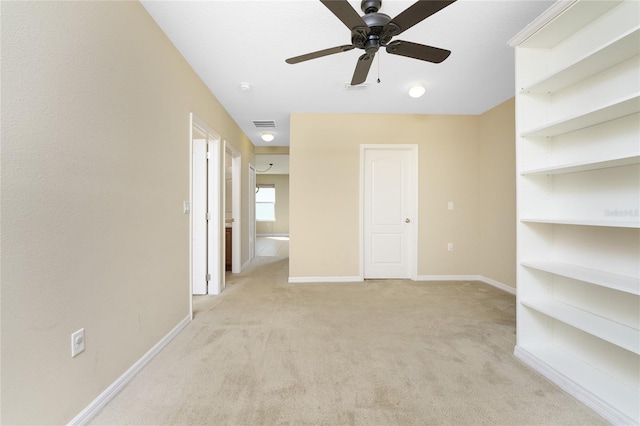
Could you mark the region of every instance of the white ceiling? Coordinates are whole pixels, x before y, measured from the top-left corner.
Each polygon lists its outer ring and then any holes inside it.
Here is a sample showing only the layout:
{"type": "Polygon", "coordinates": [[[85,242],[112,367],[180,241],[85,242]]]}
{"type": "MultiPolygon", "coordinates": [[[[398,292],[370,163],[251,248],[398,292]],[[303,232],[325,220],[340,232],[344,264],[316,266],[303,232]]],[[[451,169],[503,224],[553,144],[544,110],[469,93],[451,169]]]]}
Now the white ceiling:
{"type": "MultiPolygon", "coordinates": [[[[350,30],[318,0],[202,1],[157,1],[143,0],[142,4],[239,126],[256,146],[289,146],[289,117],[291,113],[391,113],[414,114],[480,114],[514,96],[514,51],[506,42],[554,2],[545,0],[459,0],[394,38],[452,50],[451,56],[439,65],[389,54],[380,49],[363,89],[345,91],[345,86],[351,79],[357,59],[363,52],[357,49],[292,65],[285,63],[286,58],[350,43],[350,30]],[[253,120],[276,120],[275,140],[269,144],[260,139],[261,129],[254,128],[253,120]],[[413,99],[407,95],[409,85],[422,82],[427,90],[423,98],[413,99]],[[240,91],[240,83],[251,84],[249,91],[240,91]],[[379,68],[380,84],[376,83],[379,68]]],[[[380,11],[394,18],[414,1],[384,0],[380,11]]],[[[361,16],[360,0],[349,2],[361,16]]]]}

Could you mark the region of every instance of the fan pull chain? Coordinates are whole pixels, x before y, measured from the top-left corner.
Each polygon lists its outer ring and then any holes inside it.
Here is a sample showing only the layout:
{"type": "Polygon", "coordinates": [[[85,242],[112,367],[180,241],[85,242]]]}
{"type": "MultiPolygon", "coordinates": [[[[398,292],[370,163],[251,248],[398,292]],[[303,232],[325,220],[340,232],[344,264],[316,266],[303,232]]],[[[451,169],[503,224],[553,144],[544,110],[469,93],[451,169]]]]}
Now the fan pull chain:
{"type": "Polygon", "coordinates": [[[378,67],[378,74],[377,83],[381,83],[380,76],[380,59],[381,55],[378,55],[378,59],[377,63],[378,67]]]}

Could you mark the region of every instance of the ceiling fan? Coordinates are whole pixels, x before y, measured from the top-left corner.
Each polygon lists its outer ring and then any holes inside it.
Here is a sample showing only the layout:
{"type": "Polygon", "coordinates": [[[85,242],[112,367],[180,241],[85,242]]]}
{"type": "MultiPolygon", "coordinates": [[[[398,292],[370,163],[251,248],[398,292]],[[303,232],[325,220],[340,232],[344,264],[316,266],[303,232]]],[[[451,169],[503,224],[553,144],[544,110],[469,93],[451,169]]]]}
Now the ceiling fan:
{"type": "Polygon", "coordinates": [[[365,14],[361,17],[347,0],[320,0],[328,9],[351,30],[351,44],[334,47],[286,59],[286,63],[293,64],[333,54],[349,51],[355,48],[363,49],[365,53],[359,57],[350,85],[357,85],[365,82],[375,55],[380,47],[385,47],[388,53],[403,56],[434,63],[439,63],[445,60],[450,54],[449,50],[401,40],[391,41],[393,37],[398,35],[430,16],[456,1],[457,0],[422,0],[418,1],[392,19],[387,15],[378,12],[382,4],[382,0],[361,0],[361,9],[365,14]]]}

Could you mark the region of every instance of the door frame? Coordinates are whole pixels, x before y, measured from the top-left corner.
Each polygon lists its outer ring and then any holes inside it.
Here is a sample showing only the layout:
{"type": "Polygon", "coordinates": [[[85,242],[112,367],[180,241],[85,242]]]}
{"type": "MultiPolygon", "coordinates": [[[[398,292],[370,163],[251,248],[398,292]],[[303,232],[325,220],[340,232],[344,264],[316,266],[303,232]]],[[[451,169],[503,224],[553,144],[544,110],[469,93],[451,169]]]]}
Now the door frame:
{"type": "Polygon", "coordinates": [[[256,171],[253,164],[249,162],[248,193],[249,234],[248,236],[249,252],[249,262],[251,262],[255,257],[256,229],[255,211],[256,175],[256,171]]]}
{"type": "MultiPolygon", "coordinates": [[[[232,273],[240,273],[242,268],[241,249],[241,225],[242,221],[241,212],[241,153],[234,148],[229,142],[224,140],[225,153],[229,153],[232,159],[232,201],[232,216],[233,220],[232,225],[232,273]]],[[[226,194],[223,192],[222,198],[223,202],[223,211],[226,211],[226,194]]],[[[226,185],[223,185],[223,191],[226,191],[226,185]]],[[[224,273],[223,275],[223,289],[224,287],[224,273]]],[[[226,252],[224,246],[222,252],[226,252]]]]}
{"type": "MultiPolygon", "coordinates": [[[[189,180],[189,193],[190,205],[193,205],[194,195],[193,150],[193,129],[207,136],[210,156],[208,163],[207,205],[210,216],[208,230],[208,243],[207,268],[212,278],[207,284],[207,294],[219,294],[221,290],[220,272],[221,268],[221,247],[219,243],[221,236],[220,230],[222,225],[220,214],[220,176],[221,172],[220,149],[221,137],[194,113],[190,113],[190,134],[189,145],[190,149],[189,160],[190,167],[189,180]]],[[[191,312],[193,317],[193,271],[194,267],[193,244],[193,215],[190,213],[189,228],[189,300],[191,312]]]]}
{"type": "Polygon", "coordinates": [[[418,217],[418,196],[419,192],[418,187],[418,144],[360,144],[360,186],[359,209],[359,274],[359,279],[364,282],[364,205],[365,183],[365,152],[368,150],[389,150],[406,151],[410,152],[412,158],[410,162],[411,167],[410,172],[411,186],[413,189],[410,194],[410,204],[409,209],[414,227],[414,231],[410,238],[409,246],[411,251],[408,255],[410,279],[416,281],[418,276],[418,232],[419,228],[418,217]]]}

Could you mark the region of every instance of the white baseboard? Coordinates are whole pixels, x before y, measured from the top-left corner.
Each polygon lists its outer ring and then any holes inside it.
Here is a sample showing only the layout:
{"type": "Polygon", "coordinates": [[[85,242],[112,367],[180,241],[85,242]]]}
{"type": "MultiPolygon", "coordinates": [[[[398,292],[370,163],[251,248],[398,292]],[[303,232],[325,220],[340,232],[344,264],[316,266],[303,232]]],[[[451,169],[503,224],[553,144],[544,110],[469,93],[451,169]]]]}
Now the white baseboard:
{"type": "Polygon", "coordinates": [[[498,281],[479,275],[423,275],[417,277],[417,281],[480,281],[484,283],[488,284],[513,295],[516,295],[516,289],[498,281]]]}
{"type": "MultiPolygon", "coordinates": [[[[479,281],[488,284],[513,295],[516,295],[516,289],[498,281],[479,275],[424,275],[417,277],[416,281],[479,281]]],[[[338,283],[342,282],[346,283],[361,282],[363,281],[361,277],[357,276],[325,276],[321,277],[289,277],[288,282],[293,284],[294,283],[338,283]]]]}
{"type": "Polygon", "coordinates": [[[289,237],[289,234],[287,233],[273,233],[269,234],[256,234],[256,237],[289,237]]]}
{"type": "Polygon", "coordinates": [[[288,280],[289,283],[345,283],[362,282],[362,279],[358,276],[325,276],[321,277],[289,277],[288,280]]]}
{"type": "Polygon", "coordinates": [[[240,272],[241,270],[241,272],[245,270],[247,266],[251,263],[251,260],[247,260],[241,267],[240,272]]]}
{"type": "Polygon", "coordinates": [[[145,354],[123,374],[106,389],[83,410],[69,422],[69,425],[85,425],[105,406],[156,356],[166,345],[186,327],[191,320],[191,315],[189,315],[182,320],[165,336],[158,342],[145,354]]]}
{"type": "Polygon", "coordinates": [[[516,295],[516,288],[507,285],[503,283],[493,279],[482,276],[479,276],[479,281],[481,281],[513,295],[516,295]]]}
{"type": "Polygon", "coordinates": [[[515,356],[534,370],[555,384],[570,395],[578,400],[613,424],[616,425],[631,425],[636,424],[635,421],[614,407],[602,400],[590,391],[566,376],[520,346],[516,346],[514,352],[515,356]]]}
{"type": "Polygon", "coordinates": [[[479,281],[481,276],[477,275],[419,275],[416,280],[419,281],[479,281]]]}

